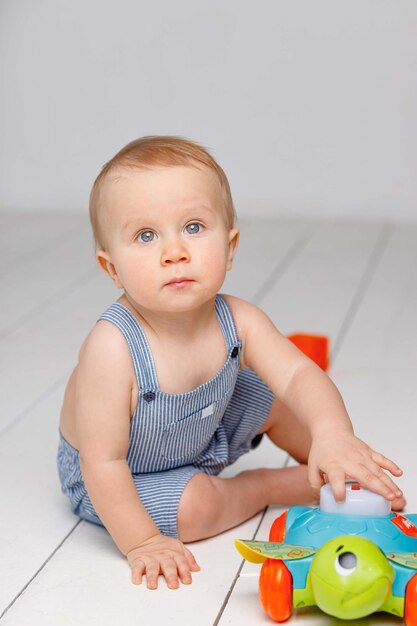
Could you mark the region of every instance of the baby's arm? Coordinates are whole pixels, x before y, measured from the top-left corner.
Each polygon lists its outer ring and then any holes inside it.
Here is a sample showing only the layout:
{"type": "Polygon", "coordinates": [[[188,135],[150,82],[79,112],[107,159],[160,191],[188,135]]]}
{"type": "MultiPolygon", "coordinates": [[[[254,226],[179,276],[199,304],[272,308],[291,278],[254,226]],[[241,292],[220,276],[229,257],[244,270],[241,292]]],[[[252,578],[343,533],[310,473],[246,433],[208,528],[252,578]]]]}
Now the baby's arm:
{"type": "Polygon", "coordinates": [[[193,556],[179,540],[164,536],[160,533],[138,496],[126,458],[129,441],[133,368],[128,349],[120,332],[108,322],[99,322],[90,334],[81,351],[77,371],[76,394],[76,428],[82,473],[91,500],[97,513],[122,553],[126,555],[131,566],[133,583],[140,583],[146,573],[148,588],[156,588],[159,573],[163,573],[170,588],[178,588],[178,578],[186,584],[191,582],[191,571],[197,571],[198,567],[193,556]]]}
{"type": "Polygon", "coordinates": [[[234,298],[228,298],[243,342],[242,366],[251,368],[267,383],[272,390],[308,427],[312,437],[312,443],[309,459],[309,477],[311,485],[317,489],[323,484],[323,474],[329,480],[337,500],[344,500],[346,477],[352,478],[369,488],[391,500],[402,495],[398,487],[384,470],[388,470],[395,476],[400,476],[402,472],[396,464],[371,448],[354,435],[352,425],[340,394],[333,382],[320,368],[297,349],[287,338],[280,334],[271,321],[261,310],[250,304],[234,298]]]}

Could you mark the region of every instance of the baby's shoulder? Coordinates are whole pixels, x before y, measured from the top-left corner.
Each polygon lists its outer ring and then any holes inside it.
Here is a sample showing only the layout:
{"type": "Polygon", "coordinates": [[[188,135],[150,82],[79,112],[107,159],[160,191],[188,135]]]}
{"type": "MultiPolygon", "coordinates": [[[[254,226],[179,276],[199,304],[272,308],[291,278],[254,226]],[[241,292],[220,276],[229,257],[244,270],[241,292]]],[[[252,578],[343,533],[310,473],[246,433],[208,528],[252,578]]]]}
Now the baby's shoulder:
{"type": "Polygon", "coordinates": [[[79,354],[79,362],[91,365],[97,364],[100,367],[104,367],[112,369],[117,369],[123,367],[123,365],[129,366],[131,361],[129,350],[126,342],[122,334],[114,324],[105,320],[99,320],[95,325],[87,336],[82,345],[79,354]]]}
{"type": "Polygon", "coordinates": [[[262,310],[256,305],[248,301],[238,297],[223,293],[219,294],[226,302],[229,306],[233,315],[243,316],[242,317],[250,315],[263,314],[262,310]]]}
{"type": "Polygon", "coordinates": [[[243,339],[246,335],[248,330],[252,329],[254,324],[259,324],[268,319],[265,313],[259,307],[252,303],[240,298],[226,294],[220,294],[228,305],[231,311],[239,337],[243,339]]]}
{"type": "MultiPolygon", "coordinates": [[[[92,329],[81,346],[78,362],[72,377],[72,411],[66,411],[76,416],[81,415],[86,419],[100,419],[105,415],[109,415],[111,411],[123,410],[129,406],[132,415],[132,402],[137,402],[134,398],[135,384],[134,370],[127,346],[120,332],[109,323],[100,320],[92,329]]],[[[76,438],[73,434],[72,441],[76,442],[76,438]]]]}

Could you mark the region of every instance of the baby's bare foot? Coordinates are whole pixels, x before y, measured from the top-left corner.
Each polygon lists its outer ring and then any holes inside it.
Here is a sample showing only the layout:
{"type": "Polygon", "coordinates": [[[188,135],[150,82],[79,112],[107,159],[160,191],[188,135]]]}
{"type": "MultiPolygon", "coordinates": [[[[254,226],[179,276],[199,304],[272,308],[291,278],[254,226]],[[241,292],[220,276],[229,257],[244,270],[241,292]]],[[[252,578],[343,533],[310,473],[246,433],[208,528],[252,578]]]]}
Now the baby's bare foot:
{"type": "Polygon", "coordinates": [[[307,465],[301,464],[300,465],[273,470],[274,469],[265,469],[265,480],[268,485],[268,489],[270,504],[277,504],[294,505],[311,503],[318,500],[318,496],[317,492],[313,490],[308,480],[308,470],[307,465]]]}

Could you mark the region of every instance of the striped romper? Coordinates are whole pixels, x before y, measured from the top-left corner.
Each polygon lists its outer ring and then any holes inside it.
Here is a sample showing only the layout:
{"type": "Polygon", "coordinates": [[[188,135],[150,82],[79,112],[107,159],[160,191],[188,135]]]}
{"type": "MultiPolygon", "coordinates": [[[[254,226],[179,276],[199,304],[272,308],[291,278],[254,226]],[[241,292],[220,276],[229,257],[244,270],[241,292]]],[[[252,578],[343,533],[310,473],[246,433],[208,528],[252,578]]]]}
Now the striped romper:
{"type": "MultiPolygon", "coordinates": [[[[177,512],[181,495],[189,480],[200,471],[215,476],[252,448],[260,439],[256,437],[268,416],[274,395],[252,370],[239,370],[241,343],[238,338],[229,306],[221,296],[217,296],[215,305],[217,317],[224,336],[227,350],[226,362],[213,378],[187,393],[171,394],[160,391],[153,359],[147,339],[136,317],[125,307],[118,303],[113,304],[100,318],[114,324],[122,333],[128,345],[133,363],[139,391],[138,403],[131,421],[127,461],[138,493],[145,507],[163,535],[177,537],[177,512]]],[[[70,499],[72,511],[80,517],[97,524],[101,522],[95,511],[85,487],[80,467],[79,454],[60,434],[58,453],[58,467],[62,490],[70,499]]]]}

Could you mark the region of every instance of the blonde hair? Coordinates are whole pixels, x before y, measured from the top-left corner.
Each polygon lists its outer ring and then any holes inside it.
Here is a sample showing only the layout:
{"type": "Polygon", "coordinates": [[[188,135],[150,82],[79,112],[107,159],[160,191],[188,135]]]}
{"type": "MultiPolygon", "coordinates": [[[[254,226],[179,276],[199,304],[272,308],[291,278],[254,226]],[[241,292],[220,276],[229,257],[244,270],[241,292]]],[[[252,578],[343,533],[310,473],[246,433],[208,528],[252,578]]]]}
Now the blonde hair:
{"type": "Polygon", "coordinates": [[[234,225],[236,216],[228,180],[223,170],[203,146],[178,136],[145,136],[129,143],[104,165],[100,173],[96,179],[91,190],[89,207],[91,223],[96,247],[103,248],[103,234],[100,222],[100,191],[103,181],[112,171],[121,168],[143,169],[154,166],[187,166],[196,167],[200,164],[212,170],[216,175],[220,184],[223,199],[227,225],[231,229],[234,225]]]}

